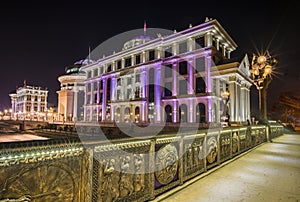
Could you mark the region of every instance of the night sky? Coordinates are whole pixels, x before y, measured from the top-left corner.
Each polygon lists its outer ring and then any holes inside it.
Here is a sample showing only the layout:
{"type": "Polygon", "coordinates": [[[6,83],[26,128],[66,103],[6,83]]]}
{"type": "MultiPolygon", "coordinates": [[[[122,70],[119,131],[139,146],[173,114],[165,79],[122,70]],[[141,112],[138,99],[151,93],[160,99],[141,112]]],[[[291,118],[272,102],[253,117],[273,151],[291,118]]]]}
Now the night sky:
{"type": "MultiPolygon", "coordinates": [[[[49,2],[43,1],[32,2],[28,1],[16,1],[12,0],[1,4],[0,11],[1,34],[0,41],[1,76],[0,95],[0,110],[10,107],[9,93],[26,80],[28,85],[38,85],[49,88],[50,94],[48,101],[56,106],[57,100],[56,91],[60,89],[57,77],[63,74],[65,66],[70,65],[77,61],[86,57],[88,53],[88,47],[95,48],[104,41],[116,35],[129,30],[143,28],[144,19],[147,23],[147,27],[160,28],[179,31],[188,28],[189,24],[195,25],[203,23],[206,17],[217,19],[239,46],[237,50],[233,52],[233,57],[240,57],[246,53],[251,57],[253,52],[268,49],[279,61],[277,72],[279,72],[273,81],[268,91],[269,107],[275,102],[281,92],[297,90],[300,83],[300,73],[299,69],[300,59],[300,32],[299,28],[300,8],[298,1],[242,1],[238,4],[227,1],[206,1],[183,1],[179,4],[168,1],[82,1],[78,2],[74,1],[49,2]]],[[[255,88],[253,88],[253,104],[256,96],[255,88]]]]}

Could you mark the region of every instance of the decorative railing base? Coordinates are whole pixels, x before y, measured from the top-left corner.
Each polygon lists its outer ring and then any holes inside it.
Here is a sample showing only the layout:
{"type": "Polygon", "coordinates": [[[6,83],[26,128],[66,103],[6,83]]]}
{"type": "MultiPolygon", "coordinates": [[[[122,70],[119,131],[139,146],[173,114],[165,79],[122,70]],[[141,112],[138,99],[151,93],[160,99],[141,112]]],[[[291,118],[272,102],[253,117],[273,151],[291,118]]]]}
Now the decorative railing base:
{"type": "Polygon", "coordinates": [[[30,197],[36,201],[86,201],[91,202],[106,201],[147,201],[197,176],[206,172],[210,169],[266,141],[283,134],[283,127],[276,125],[265,126],[261,125],[242,127],[234,127],[223,129],[201,130],[194,134],[168,134],[141,140],[133,139],[119,139],[108,141],[87,141],[83,143],[78,138],[66,139],[0,144],[1,149],[0,164],[0,199],[16,199],[30,197]]]}

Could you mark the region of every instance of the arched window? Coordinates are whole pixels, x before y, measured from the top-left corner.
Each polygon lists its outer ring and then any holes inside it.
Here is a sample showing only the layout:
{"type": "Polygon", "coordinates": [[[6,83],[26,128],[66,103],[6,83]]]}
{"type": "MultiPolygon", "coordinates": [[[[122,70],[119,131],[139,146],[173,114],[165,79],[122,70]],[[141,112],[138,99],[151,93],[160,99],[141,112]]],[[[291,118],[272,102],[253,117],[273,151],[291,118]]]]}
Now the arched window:
{"type": "Polygon", "coordinates": [[[183,104],[179,106],[179,121],[182,122],[187,122],[187,116],[188,114],[187,109],[187,105],[185,104],[183,104]]]}
{"type": "Polygon", "coordinates": [[[124,111],[124,120],[125,122],[129,122],[130,120],[130,108],[128,107],[126,107],[124,111]]]}
{"type": "Polygon", "coordinates": [[[139,122],[140,120],[140,107],[137,106],[135,109],[135,122],[139,122]]]}
{"type": "Polygon", "coordinates": [[[172,122],[172,107],[169,105],[168,104],[165,108],[166,120],[166,122],[172,122]]]}
{"type": "Polygon", "coordinates": [[[202,103],[198,103],[196,107],[196,122],[199,123],[205,123],[206,121],[206,114],[205,105],[202,103]]]}

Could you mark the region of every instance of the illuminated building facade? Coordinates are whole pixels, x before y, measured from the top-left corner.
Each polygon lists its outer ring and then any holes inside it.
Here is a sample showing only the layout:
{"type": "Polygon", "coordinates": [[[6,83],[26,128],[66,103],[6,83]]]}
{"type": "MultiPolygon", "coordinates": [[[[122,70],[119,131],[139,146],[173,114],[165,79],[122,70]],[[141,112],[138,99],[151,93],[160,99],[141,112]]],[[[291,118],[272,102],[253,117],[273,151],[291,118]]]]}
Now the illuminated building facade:
{"type": "Polygon", "coordinates": [[[47,119],[47,104],[48,90],[41,87],[31,86],[26,85],[26,82],[24,82],[24,86],[20,87],[16,90],[16,93],[11,93],[9,96],[11,97],[12,109],[12,118],[14,119],[27,120],[31,120],[42,121],[47,119]]]}
{"type": "Polygon", "coordinates": [[[153,38],[143,35],[126,42],[122,51],[100,59],[81,68],[87,75],[85,82],[85,88],[84,121],[89,122],[119,122],[160,123],[164,122],[175,123],[183,122],[190,123],[221,123],[223,115],[229,117],[231,122],[246,122],[250,117],[250,90],[251,82],[249,68],[249,63],[247,55],[241,62],[232,62],[230,58],[231,52],[237,48],[236,43],[216,20],[208,20],[204,23],[167,36],[153,38]]]}
{"type": "Polygon", "coordinates": [[[57,91],[58,97],[58,121],[75,121],[83,119],[83,107],[79,107],[84,105],[84,81],[86,78],[85,73],[79,70],[82,65],[83,65],[84,61],[82,60],[70,66],[66,67],[66,74],[59,77],[58,79],[60,83],[61,89],[57,91]]]}

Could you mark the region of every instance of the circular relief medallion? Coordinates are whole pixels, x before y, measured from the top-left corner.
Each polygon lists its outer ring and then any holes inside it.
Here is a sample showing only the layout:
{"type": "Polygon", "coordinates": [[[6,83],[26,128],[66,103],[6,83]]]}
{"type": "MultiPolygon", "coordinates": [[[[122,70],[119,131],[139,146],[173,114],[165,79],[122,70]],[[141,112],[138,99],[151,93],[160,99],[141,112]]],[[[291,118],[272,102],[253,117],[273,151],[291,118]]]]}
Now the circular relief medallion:
{"type": "Polygon", "coordinates": [[[217,141],[215,137],[211,137],[207,142],[207,160],[209,164],[210,164],[214,163],[217,159],[217,141]]]}
{"type": "Polygon", "coordinates": [[[160,149],[157,153],[156,156],[156,169],[155,176],[157,180],[160,184],[165,185],[171,182],[174,178],[177,172],[178,166],[178,155],[176,147],[173,145],[168,144],[160,149]]]}

